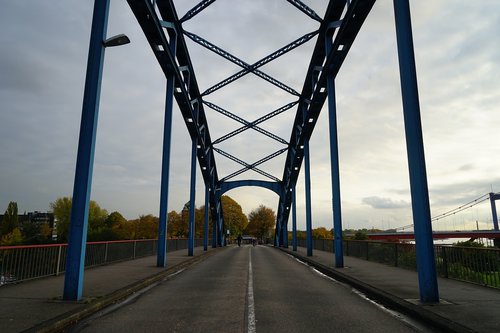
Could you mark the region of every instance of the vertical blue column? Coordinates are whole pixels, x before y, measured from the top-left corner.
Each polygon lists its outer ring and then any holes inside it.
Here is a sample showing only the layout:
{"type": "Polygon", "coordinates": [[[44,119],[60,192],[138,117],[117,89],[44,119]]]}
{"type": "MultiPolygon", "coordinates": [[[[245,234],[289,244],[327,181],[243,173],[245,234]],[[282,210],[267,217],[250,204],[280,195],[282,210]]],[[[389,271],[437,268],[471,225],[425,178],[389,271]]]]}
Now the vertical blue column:
{"type": "Polygon", "coordinates": [[[209,194],[210,194],[208,185],[206,185],[205,190],[205,199],[204,220],[204,236],[203,243],[204,251],[208,251],[208,239],[209,219],[209,194]]]}
{"type": "Polygon", "coordinates": [[[167,258],[166,254],[167,250],[166,242],[167,236],[168,208],[169,169],[170,163],[171,131],[172,124],[173,104],[174,80],[173,73],[167,79],[166,98],[163,141],[162,164],[160,199],[159,226],[158,231],[157,260],[157,267],[166,267],[167,263],[167,258]]]}
{"type": "Polygon", "coordinates": [[[311,202],[311,195],[310,172],[310,165],[309,142],[307,139],[304,143],[304,150],[305,172],[305,193],[306,215],[306,240],[307,256],[313,256],[312,245],[312,225],[311,202]]]}
{"type": "Polygon", "coordinates": [[[108,14],[109,10],[109,0],[95,1],[94,7],[85,85],[76,166],[72,203],[71,217],[63,296],[64,300],[81,300],[83,289],[83,280],[88,220],[88,214],[91,189],[96,134],[97,126],[104,51],[103,42],[106,36],[108,14]]]}
{"type": "MultiPolygon", "coordinates": [[[[219,212],[219,204],[216,199],[215,201],[216,201],[215,206],[215,216],[212,217],[212,248],[216,248],[217,246],[217,228],[219,212]]],[[[215,193],[214,195],[217,199],[217,197],[215,193]]]]}
{"type": "Polygon", "coordinates": [[[421,302],[439,302],[439,296],[434,256],[434,252],[428,190],[421,123],[417,82],[412,35],[409,0],[394,0],[395,20],[399,61],[403,106],[407,150],[415,234],[420,298],[421,302]]]}
{"type": "Polygon", "coordinates": [[[296,189],[294,186],[292,194],[292,247],[293,251],[297,251],[297,226],[296,221],[297,223],[296,214],[296,189]]]}
{"type": "Polygon", "coordinates": [[[283,231],[283,245],[286,249],[287,248],[289,247],[288,234],[288,223],[284,222],[282,227],[283,231]]]}
{"type": "Polygon", "coordinates": [[[189,220],[189,226],[188,249],[188,256],[193,256],[194,252],[195,225],[195,205],[196,171],[197,145],[197,140],[193,138],[192,143],[191,170],[191,180],[190,197],[189,220]]]}
{"type": "Polygon", "coordinates": [[[343,254],[342,222],[341,207],[340,180],[339,158],[338,147],[338,136],[337,127],[336,106],[334,76],[330,73],[327,77],[328,104],[329,112],[330,153],[331,163],[332,200],[333,217],[334,239],[334,246],[335,252],[334,256],[335,262],[335,267],[340,268],[344,267],[343,254]]]}
{"type": "Polygon", "coordinates": [[[497,213],[496,208],[495,198],[495,194],[492,192],[490,193],[489,194],[490,202],[492,214],[493,226],[495,231],[498,231],[499,229],[497,213]]]}
{"type": "Polygon", "coordinates": [[[275,247],[279,247],[280,243],[280,234],[279,232],[280,228],[279,221],[277,221],[276,224],[275,230],[274,245],[275,247]]]}

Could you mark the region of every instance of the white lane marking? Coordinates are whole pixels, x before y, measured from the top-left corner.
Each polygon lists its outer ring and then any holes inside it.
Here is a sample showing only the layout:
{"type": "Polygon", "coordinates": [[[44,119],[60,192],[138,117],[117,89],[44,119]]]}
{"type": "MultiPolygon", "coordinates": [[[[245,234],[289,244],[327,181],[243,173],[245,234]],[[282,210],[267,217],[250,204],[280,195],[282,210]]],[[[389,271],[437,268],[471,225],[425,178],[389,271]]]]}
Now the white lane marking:
{"type": "Polygon", "coordinates": [[[251,248],[249,248],[249,253],[248,286],[248,333],[256,333],[255,316],[254,298],[253,287],[253,276],[252,267],[251,248]]]}

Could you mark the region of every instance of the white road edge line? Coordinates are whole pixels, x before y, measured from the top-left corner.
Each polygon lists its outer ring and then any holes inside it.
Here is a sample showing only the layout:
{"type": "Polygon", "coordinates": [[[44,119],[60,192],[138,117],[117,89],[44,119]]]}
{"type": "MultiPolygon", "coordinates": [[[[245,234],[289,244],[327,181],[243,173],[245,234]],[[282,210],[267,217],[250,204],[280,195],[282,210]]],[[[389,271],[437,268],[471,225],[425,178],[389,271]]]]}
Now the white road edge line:
{"type": "Polygon", "coordinates": [[[248,333],[256,333],[255,316],[254,298],[253,287],[253,278],[252,265],[251,248],[249,248],[249,252],[248,285],[248,333]]]}

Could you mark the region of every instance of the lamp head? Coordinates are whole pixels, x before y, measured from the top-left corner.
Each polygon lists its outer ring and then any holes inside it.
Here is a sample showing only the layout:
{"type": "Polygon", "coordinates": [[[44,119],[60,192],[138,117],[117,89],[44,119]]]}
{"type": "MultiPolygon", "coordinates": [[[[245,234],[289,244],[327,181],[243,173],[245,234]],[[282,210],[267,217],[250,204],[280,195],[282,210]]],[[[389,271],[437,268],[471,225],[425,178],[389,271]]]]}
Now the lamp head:
{"type": "Polygon", "coordinates": [[[124,34],[120,34],[111,37],[103,41],[103,46],[106,47],[111,47],[123,45],[130,43],[130,39],[124,34]]]}

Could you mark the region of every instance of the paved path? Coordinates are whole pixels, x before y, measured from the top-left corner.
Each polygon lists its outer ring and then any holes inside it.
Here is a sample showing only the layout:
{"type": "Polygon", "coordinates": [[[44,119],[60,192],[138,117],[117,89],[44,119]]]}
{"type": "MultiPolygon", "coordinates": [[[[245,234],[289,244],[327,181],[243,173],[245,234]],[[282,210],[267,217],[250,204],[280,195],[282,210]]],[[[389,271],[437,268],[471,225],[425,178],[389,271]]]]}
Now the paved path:
{"type": "Polygon", "coordinates": [[[419,294],[417,273],[413,271],[376,263],[348,256],[344,257],[345,268],[339,269],[334,269],[334,254],[325,251],[313,250],[313,257],[306,257],[306,248],[298,247],[298,252],[293,252],[291,247],[283,250],[299,257],[321,265],[331,271],[339,274],[339,278],[345,277],[355,285],[359,283],[362,288],[366,286],[368,292],[373,292],[373,297],[383,301],[388,297],[398,310],[406,310],[410,312],[421,311],[415,315],[421,315],[430,320],[437,321],[444,325],[449,327],[451,332],[455,331],[472,332],[500,332],[500,290],[450,279],[438,278],[438,282],[441,304],[419,304],[419,294]],[[452,326],[455,322],[458,326],[452,326]]]}
{"type": "MultiPolygon", "coordinates": [[[[193,282],[201,277],[205,283],[183,287],[181,295],[169,294],[158,298],[173,311],[178,307],[183,310],[176,312],[192,319],[188,307],[195,303],[194,299],[203,299],[201,303],[215,302],[213,308],[219,306],[225,310],[213,313],[210,307],[199,308],[196,317],[203,318],[204,324],[220,326],[221,320],[230,322],[228,318],[236,318],[231,327],[239,331],[243,325],[247,326],[250,300],[249,283],[252,276],[256,327],[259,332],[291,330],[311,331],[299,325],[309,323],[307,327],[325,331],[332,331],[348,322],[341,318],[324,330],[320,320],[311,320],[311,316],[300,316],[308,313],[298,304],[322,305],[313,311],[322,319],[324,315],[321,309],[343,309],[344,303],[335,303],[337,294],[357,294],[355,290],[322,277],[319,281],[311,266],[353,286],[380,303],[388,304],[402,313],[408,313],[439,327],[438,331],[459,332],[500,332],[500,291],[454,280],[438,279],[442,302],[437,305],[418,305],[418,286],[416,272],[370,262],[352,257],[345,257],[346,268],[338,269],[333,268],[333,254],[315,250],[313,257],[306,257],[304,247],[295,252],[290,249],[282,249],[286,254],[271,247],[259,246],[253,247],[231,247],[203,252],[201,248],[195,248],[195,257],[187,257],[187,249],[168,253],[169,269],[155,268],[155,256],[91,269],[85,272],[84,302],[61,302],[63,276],[51,277],[0,287],[0,332],[19,332],[25,330],[41,332],[59,329],[69,322],[86,318],[94,313],[92,320],[96,320],[96,313],[119,309],[105,307],[133,295],[142,295],[128,301],[132,304],[167,286],[189,280],[189,274],[196,273],[191,277],[193,282]],[[327,293],[331,286],[336,284],[344,288],[323,299],[320,294],[327,293]],[[248,250],[252,253],[252,275],[248,274],[250,269],[248,250]],[[298,264],[292,256],[297,256],[310,266],[298,264]],[[196,295],[187,297],[192,288],[196,295]],[[242,324],[242,311],[246,311],[243,319],[247,322],[242,324]],[[300,318],[298,323],[293,323],[293,318],[300,318]],[[275,260],[284,256],[287,260],[275,260]],[[231,314],[227,319],[223,314],[231,314]]],[[[358,326],[359,331],[365,331],[366,326],[358,326]]],[[[412,329],[405,324],[403,329],[412,329]]],[[[357,305],[351,309],[356,313],[357,305]]],[[[86,329],[81,326],[76,329],[86,329]]]]}
{"type": "Polygon", "coordinates": [[[414,327],[357,294],[352,292],[352,288],[334,281],[320,274],[286,254],[270,247],[245,245],[241,247],[234,246],[194,266],[190,267],[170,280],[164,282],[107,313],[92,318],[75,327],[71,332],[224,332],[232,333],[245,332],[327,332],[331,331],[346,332],[419,332],[414,327]]]}
{"type": "MultiPolygon", "coordinates": [[[[85,271],[83,293],[84,299],[80,302],[66,302],[61,300],[64,286],[64,275],[32,280],[13,285],[9,285],[0,287],[0,333],[23,331],[43,322],[45,326],[63,321],[71,314],[78,315],[91,305],[100,307],[101,303],[108,297],[112,303],[114,299],[122,297],[133,291],[132,285],[144,286],[152,283],[155,279],[150,277],[162,277],[175,272],[176,268],[191,261],[201,260],[203,256],[203,247],[196,247],[195,252],[195,257],[188,257],[186,249],[182,250],[169,252],[167,256],[168,265],[167,269],[156,267],[156,256],[152,256],[134,260],[93,268],[85,271]]],[[[204,255],[218,252],[211,249],[204,255]]]]}

